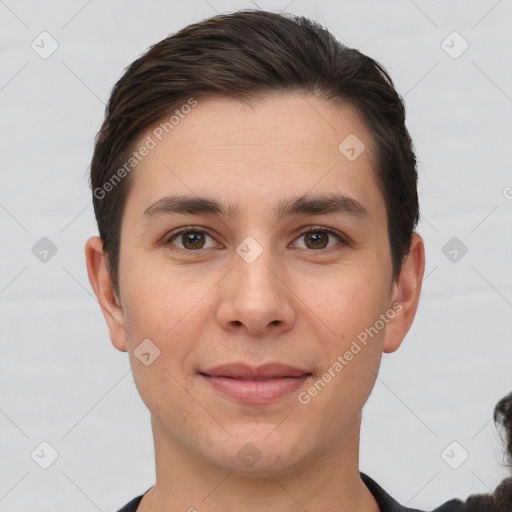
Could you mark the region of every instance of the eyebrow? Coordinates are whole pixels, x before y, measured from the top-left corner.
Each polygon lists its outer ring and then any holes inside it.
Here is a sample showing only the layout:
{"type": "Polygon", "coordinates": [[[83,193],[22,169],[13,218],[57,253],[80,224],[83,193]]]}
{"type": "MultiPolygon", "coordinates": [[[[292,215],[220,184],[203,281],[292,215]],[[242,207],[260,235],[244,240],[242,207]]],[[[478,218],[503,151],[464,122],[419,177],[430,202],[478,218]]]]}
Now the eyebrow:
{"type": "MultiPolygon", "coordinates": [[[[330,214],[343,214],[364,220],[369,220],[370,216],[366,208],[358,201],[342,194],[331,194],[327,195],[317,195],[301,196],[286,200],[281,200],[274,209],[275,218],[279,221],[286,217],[298,214],[311,214],[315,215],[330,214]]],[[[156,201],[143,212],[143,219],[147,220],[164,215],[175,214],[209,214],[227,218],[236,217],[239,213],[238,207],[231,204],[224,205],[212,198],[197,196],[166,196],[156,201]]]]}

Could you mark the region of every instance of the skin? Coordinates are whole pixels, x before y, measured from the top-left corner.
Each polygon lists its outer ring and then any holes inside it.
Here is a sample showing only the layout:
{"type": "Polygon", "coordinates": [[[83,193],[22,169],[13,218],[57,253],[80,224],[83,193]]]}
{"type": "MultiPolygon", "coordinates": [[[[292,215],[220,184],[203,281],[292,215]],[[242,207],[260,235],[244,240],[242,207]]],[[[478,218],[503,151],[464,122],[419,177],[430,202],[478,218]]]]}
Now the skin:
{"type": "MultiPolygon", "coordinates": [[[[379,507],[359,476],[359,439],[362,409],[374,385],[383,353],[397,351],[414,320],[425,266],[424,243],[416,233],[399,277],[393,281],[385,203],[374,176],[372,138],[351,106],[329,103],[298,93],[283,93],[258,99],[250,105],[216,96],[198,98],[198,105],[139,164],[132,177],[122,221],[119,277],[120,293],[116,300],[99,238],[91,237],[85,246],[88,275],[108,325],[112,343],[119,351],[128,351],[136,386],[151,415],[156,460],[156,484],[141,501],[140,512],[174,510],[275,512],[300,511],[379,512],[379,507]],[[244,362],[255,365],[278,361],[309,370],[314,376],[300,389],[307,390],[350,346],[357,336],[397,303],[402,308],[306,406],[297,400],[297,391],[265,406],[242,404],[214,390],[196,372],[227,362],[244,362]],[[359,201],[370,214],[366,220],[345,213],[325,214],[298,213],[277,222],[272,208],[279,202],[299,195],[341,193],[359,201]],[[169,214],[143,219],[143,212],[160,198],[174,194],[209,197],[239,207],[238,215],[225,218],[210,214],[169,214]],[[350,134],[355,134],[367,147],[355,161],[349,161],[337,147],[350,134]],[[143,339],[149,339],[160,349],[160,356],[146,367],[133,353],[143,339]],[[249,235],[264,249],[257,259],[248,264],[235,249],[249,235]],[[262,456],[251,468],[243,464],[236,454],[250,441],[262,456]],[[314,226],[333,228],[346,237],[347,244],[317,228],[315,241],[300,233],[314,226]],[[178,236],[169,244],[172,233],[189,225],[204,233],[204,240],[178,236]]],[[[138,139],[144,141],[152,127],[138,139]]]]}

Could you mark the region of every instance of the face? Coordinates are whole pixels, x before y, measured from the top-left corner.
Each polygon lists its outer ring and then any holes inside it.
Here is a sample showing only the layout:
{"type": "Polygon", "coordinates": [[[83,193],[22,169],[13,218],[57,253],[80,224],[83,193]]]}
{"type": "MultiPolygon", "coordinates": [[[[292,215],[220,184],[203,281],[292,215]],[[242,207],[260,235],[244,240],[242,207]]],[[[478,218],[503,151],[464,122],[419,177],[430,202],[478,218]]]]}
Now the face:
{"type": "Polygon", "coordinates": [[[357,437],[361,410],[373,387],[383,351],[395,351],[409,327],[396,303],[401,298],[399,283],[393,281],[385,202],[375,177],[372,139],[353,109],[292,93],[255,101],[252,106],[217,97],[199,98],[197,105],[160,142],[154,134],[155,125],[140,137],[137,148],[151,137],[157,143],[135,168],[123,214],[119,274],[121,307],[109,324],[113,344],[120,350],[128,350],[136,386],[157,427],[159,438],[221,468],[239,472],[287,471],[353,441],[357,437]],[[216,366],[233,363],[262,368],[269,363],[280,363],[299,370],[293,375],[280,367],[270,374],[228,376],[230,369],[213,371],[216,366]],[[251,457],[259,459],[256,465],[247,462],[251,457]]]}

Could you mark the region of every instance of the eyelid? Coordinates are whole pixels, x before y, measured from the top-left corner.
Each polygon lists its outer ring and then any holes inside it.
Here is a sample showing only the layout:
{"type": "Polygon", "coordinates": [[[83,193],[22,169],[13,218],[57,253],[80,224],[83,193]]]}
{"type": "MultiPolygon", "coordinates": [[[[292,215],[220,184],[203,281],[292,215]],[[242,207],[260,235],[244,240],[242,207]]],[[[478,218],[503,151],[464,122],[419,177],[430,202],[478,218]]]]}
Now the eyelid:
{"type": "MultiPolygon", "coordinates": [[[[294,239],[294,241],[306,234],[312,232],[325,232],[337,238],[340,243],[338,244],[343,246],[350,245],[350,241],[347,236],[335,229],[319,225],[311,226],[306,229],[299,231],[294,239]]],[[[180,236],[189,232],[196,232],[203,233],[215,240],[215,237],[209,233],[207,229],[199,226],[186,226],[188,227],[179,228],[164,237],[164,245],[172,245],[172,241],[180,236]]],[[[184,249],[174,246],[175,249],[189,253],[197,253],[206,248],[192,250],[184,249]]],[[[316,252],[320,253],[328,251],[331,249],[335,249],[335,246],[328,249],[312,249],[308,252],[316,252]]]]}
{"type": "MultiPolygon", "coordinates": [[[[183,235],[189,232],[195,232],[203,233],[211,238],[215,240],[214,236],[210,234],[208,230],[202,227],[196,226],[186,226],[188,227],[179,228],[168,234],[164,237],[163,241],[164,245],[172,245],[171,242],[172,240],[177,238],[181,235],[183,235]]],[[[184,251],[191,253],[192,252],[198,252],[202,249],[198,249],[194,251],[180,248],[181,247],[175,247],[176,249],[184,251]]]]}
{"type": "Polygon", "coordinates": [[[351,242],[349,238],[341,232],[333,228],[330,228],[326,226],[316,225],[308,228],[299,232],[294,241],[307,234],[311,232],[324,232],[338,239],[338,244],[333,247],[322,249],[310,249],[304,248],[310,253],[323,254],[328,253],[333,250],[337,250],[341,247],[351,246],[351,242]]]}

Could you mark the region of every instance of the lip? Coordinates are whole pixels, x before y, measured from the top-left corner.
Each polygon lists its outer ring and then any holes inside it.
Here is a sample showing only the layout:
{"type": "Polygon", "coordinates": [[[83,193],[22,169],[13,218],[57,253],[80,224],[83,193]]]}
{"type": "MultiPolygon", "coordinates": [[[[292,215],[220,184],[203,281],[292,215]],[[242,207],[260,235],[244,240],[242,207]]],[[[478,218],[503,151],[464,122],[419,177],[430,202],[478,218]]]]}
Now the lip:
{"type": "Polygon", "coordinates": [[[200,372],[200,376],[216,390],[240,402],[254,405],[271,403],[297,390],[312,376],[311,372],[280,363],[270,363],[256,368],[245,364],[232,363],[219,366],[200,372]]]}
{"type": "Polygon", "coordinates": [[[265,404],[273,402],[297,390],[303,385],[305,381],[311,377],[311,374],[307,374],[300,377],[288,377],[274,378],[262,380],[255,380],[239,379],[228,377],[217,377],[201,374],[201,377],[211,385],[216,390],[242,403],[257,405],[265,404]]]}
{"type": "Polygon", "coordinates": [[[250,380],[261,379],[289,377],[300,377],[311,372],[305,369],[302,369],[278,362],[274,362],[255,367],[244,363],[230,363],[210,368],[200,372],[200,373],[215,377],[229,377],[239,379],[246,379],[250,380]]]}

